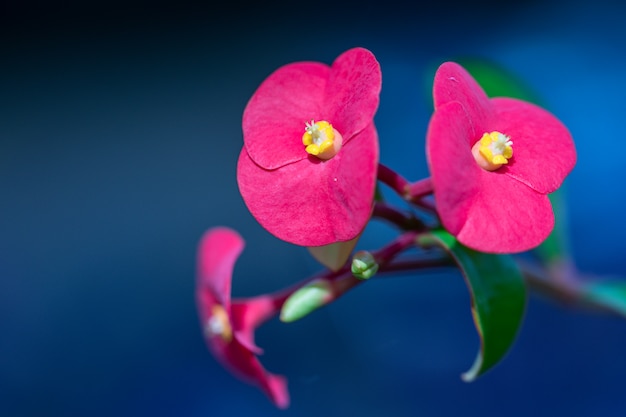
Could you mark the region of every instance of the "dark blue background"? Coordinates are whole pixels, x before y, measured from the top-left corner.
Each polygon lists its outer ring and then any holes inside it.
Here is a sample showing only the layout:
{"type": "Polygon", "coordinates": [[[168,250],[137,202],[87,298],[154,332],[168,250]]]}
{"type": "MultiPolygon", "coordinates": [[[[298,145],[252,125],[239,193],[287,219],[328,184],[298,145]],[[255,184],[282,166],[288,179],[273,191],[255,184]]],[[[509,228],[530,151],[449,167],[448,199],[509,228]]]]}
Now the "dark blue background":
{"type": "MultiPolygon", "coordinates": [[[[384,88],[376,120],[381,140],[381,161],[413,180],[427,176],[423,137],[430,113],[428,88],[433,67],[446,60],[466,55],[492,59],[515,72],[539,92],[545,103],[572,130],[579,154],[578,164],[566,182],[572,250],[581,269],[588,272],[626,275],[624,206],[626,90],[625,10],[617,1],[447,2],[438,5],[364,1],[359,4],[307,2],[199,6],[170,2],[106,2],[47,4],[7,1],[0,11],[0,414],[4,416],[229,416],[234,415],[341,416],[347,413],[362,416],[625,416],[626,321],[579,311],[533,295],[518,342],[501,364],[472,384],[463,383],[458,375],[469,368],[478,348],[466,287],[457,272],[374,280],[301,321],[287,325],[274,320],[259,330],[257,343],[267,351],[261,359],[269,370],[287,375],[293,404],[288,411],[277,411],[259,391],[234,379],[209,355],[201,335],[194,304],[195,246],[204,229],[221,224],[239,229],[248,244],[236,268],[232,292],[239,297],[273,291],[319,270],[304,248],[293,247],[270,236],[253,220],[236,190],[235,165],[242,143],[240,119],[244,105],[262,79],[281,65],[298,60],[330,61],[350,47],[366,46],[380,59],[384,88]]],[[[372,224],[360,245],[373,248],[394,235],[385,225],[372,224]]]]}

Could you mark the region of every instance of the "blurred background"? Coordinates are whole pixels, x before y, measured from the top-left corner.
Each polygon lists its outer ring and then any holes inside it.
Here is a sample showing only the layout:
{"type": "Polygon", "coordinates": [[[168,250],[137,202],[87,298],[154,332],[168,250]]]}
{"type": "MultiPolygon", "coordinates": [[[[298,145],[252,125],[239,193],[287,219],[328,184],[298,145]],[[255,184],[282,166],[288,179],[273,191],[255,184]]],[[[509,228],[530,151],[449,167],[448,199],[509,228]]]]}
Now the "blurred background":
{"type": "MultiPolygon", "coordinates": [[[[580,159],[565,184],[571,248],[581,271],[626,276],[624,204],[626,171],[624,130],[626,85],[626,8],[616,1],[429,2],[412,5],[393,1],[245,3],[202,5],[156,1],[33,2],[5,0],[0,7],[0,396],[1,416],[323,416],[603,416],[625,416],[626,319],[576,310],[533,294],[518,341],[503,362],[472,384],[462,382],[459,375],[472,365],[479,343],[470,315],[468,292],[460,275],[453,271],[373,280],[305,319],[287,325],[273,319],[257,332],[257,342],[266,352],[261,359],[269,371],[287,376],[293,405],[279,412],[258,389],[236,380],[215,361],[204,344],[194,305],[195,251],[199,237],[210,226],[223,225],[237,229],[248,242],[235,270],[233,296],[247,296],[272,291],[316,273],[320,268],[303,248],[293,247],[272,237],[253,220],[237,191],[235,164],[242,146],[241,115],[246,102],[263,79],[282,64],[303,60],[329,62],[354,45],[369,48],[378,58],[384,75],[381,102],[376,118],[381,144],[381,161],[413,181],[428,175],[423,141],[430,112],[430,75],[441,62],[467,56],[491,60],[514,72],[539,93],[545,105],[572,130],[580,159]]],[[[385,225],[372,224],[360,245],[376,249],[394,234],[385,225]]]]}

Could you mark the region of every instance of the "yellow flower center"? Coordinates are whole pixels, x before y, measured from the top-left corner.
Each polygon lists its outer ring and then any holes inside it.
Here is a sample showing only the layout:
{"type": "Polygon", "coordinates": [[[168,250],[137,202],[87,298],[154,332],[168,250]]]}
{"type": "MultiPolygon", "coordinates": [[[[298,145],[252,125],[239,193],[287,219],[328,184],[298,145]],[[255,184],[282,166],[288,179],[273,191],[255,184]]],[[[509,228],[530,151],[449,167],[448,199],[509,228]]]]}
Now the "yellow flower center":
{"type": "Polygon", "coordinates": [[[306,148],[305,147],[306,152],[323,160],[328,160],[335,156],[341,148],[343,140],[342,136],[328,121],[317,121],[311,120],[311,122],[307,122],[305,128],[305,132],[302,137],[302,141],[306,148]]]}
{"type": "Polygon", "coordinates": [[[472,153],[476,161],[480,167],[488,171],[495,171],[503,165],[508,164],[508,160],[513,156],[512,142],[509,137],[497,131],[494,131],[489,133],[485,133],[479,141],[475,143],[472,149],[472,153]]]}
{"type": "Polygon", "coordinates": [[[211,310],[211,314],[205,326],[205,331],[207,335],[211,337],[218,336],[228,343],[232,340],[232,327],[231,327],[228,315],[225,310],[221,305],[214,305],[211,310]]]}

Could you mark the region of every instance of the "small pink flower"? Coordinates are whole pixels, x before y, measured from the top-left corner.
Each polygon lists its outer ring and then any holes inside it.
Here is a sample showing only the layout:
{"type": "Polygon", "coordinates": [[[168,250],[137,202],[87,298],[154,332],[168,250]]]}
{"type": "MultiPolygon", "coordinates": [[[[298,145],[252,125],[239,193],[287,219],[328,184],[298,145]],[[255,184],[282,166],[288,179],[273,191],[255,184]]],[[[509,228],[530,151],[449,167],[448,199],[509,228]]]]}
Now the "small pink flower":
{"type": "Polygon", "coordinates": [[[534,104],[511,98],[488,98],[483,90],[465,69],[452,61],[441,65],[436,73],[433,90],[435,110],[430,122],[427,135],[427,155],[432,177],[436,205],[444,227],[463,244],[480,251],[495,253],[515,253],[535,248],[550,234],[554,225],[554,215],[547,195],[558,188],[575,165],[576,151],[569,131],[555,116],[534,104]]]}
{"type": "Polygon", "coordinates": [[[302,246],[320,246],[353,239],[362,231],[371,215],[379,153],[377,133],[373,121],[379,102],[382,78],[379,64],[371,52],[362,48],[355,48],[342,53],[331,66],[316,62],[298,62],[281,67],[265,79],[251,98],[244,111],[242,124],[244,144],[238,163],[237,176],[240,191],[249,210],[259,223],[272,234],[285,241],[302,246]]]}
{"type": "Polygon", "coordinates": [[[197,257],[198,262],[196,298],[200,319],[208,347],[216,358],[235,375],[247,382],[259,386],[278,408],[287,408],[289,404],[289,396],[285,377],[268,373],[262,366],[257,357],[263,351],[254,344],[254,329],[278,313],[282,303],[277,303],[270,295],[231,301],[231,282],[234,265],[244,246],[244,241],[237,233],[228,228],[218,227],[207,231],[200,241],[197,257]]]}

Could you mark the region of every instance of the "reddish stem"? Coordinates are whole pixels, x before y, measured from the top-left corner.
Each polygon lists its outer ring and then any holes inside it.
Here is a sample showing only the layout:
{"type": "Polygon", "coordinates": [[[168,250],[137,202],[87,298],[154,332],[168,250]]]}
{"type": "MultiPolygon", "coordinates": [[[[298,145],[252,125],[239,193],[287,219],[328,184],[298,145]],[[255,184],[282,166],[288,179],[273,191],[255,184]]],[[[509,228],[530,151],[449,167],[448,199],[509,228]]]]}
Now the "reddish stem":
{"type": "Polygon", "coordinates": [[[412,215],[404,213],[393,206],[390,205],[383,202],[376,202],[374,206],[372,217],[383,219],[388,221],[402,230],[425,230],[426,226],[421,220],[412,215]]]}
{"type": "Polygon", "coordinates": [[[422,199],[424,197],[433,193],[433,186],[432,181],[430,177],[429,177],[410,184],[406,187],[409,200],[414,201],[422,199]]]}
{"type": "Polygon", "coordinates": [[[411,183],[399,174],[383,164],[379,163],[378,168],[378,173],[377,177],[379,181],[388,186],[405,200],[417,206],[425,209],[436,214],[436,208],[432,202],[426,200],[425,198],[433,193],[433,188],[432,181],[430,177],[411,183]]]}
{"type": "MultiPolygon", "coordinates": [[[[337,298],[364,281],[356,278],[352,275],[351,268],[351,264],[349,262],[337,271],[327,270],[321,274],[317,274],[289,287],[277,291],[269,295],[273,301],[274,305],[279,310],[287,299],[294,292],[305,285],[316,280],[322,279],[332,283],[333,289],[333,294],[332,298],[329,302],[336,300],[337,298]]],[[[391,265],[390,263],[395,257],[406,249],[414,244],[418,232],[412,230],[402,234],[390,243],[377,251],[372,253],[378,264],[380,273],[389,272],[395,272],[412,268],[419,269],[423,267],[439,266],[445,264],[431,264],[426,261],[422,264],[417,261],[412,264],[391,265]]]]}
{"type": "Polygon", "coordinates": [[[388,186],[404,199],[407,195],[407,188],[409,184],[407,180],[390,168],[383,164],[379,163],[378,168],[378,172],[377,176],[379,181],[388,186]]]}
{"type": "MultiPolygon", "coordinates": [[[[386,265],[390,262],[399,254],[409,247],[415,244],[415,240],[417,236],[417,231],[409,231],[402,234],[389,244],[379,250],[372,253],[376,261],[379,266],[379,270],[384,269],[386,265]]],[[[333,294],[328,303],[334,301],[351,289],[364,282],[365,280],[358,279],[352,275],[351,269],[351,265],[346,265],[334,279],[329,279],[333,285],[333,294]]]]}

